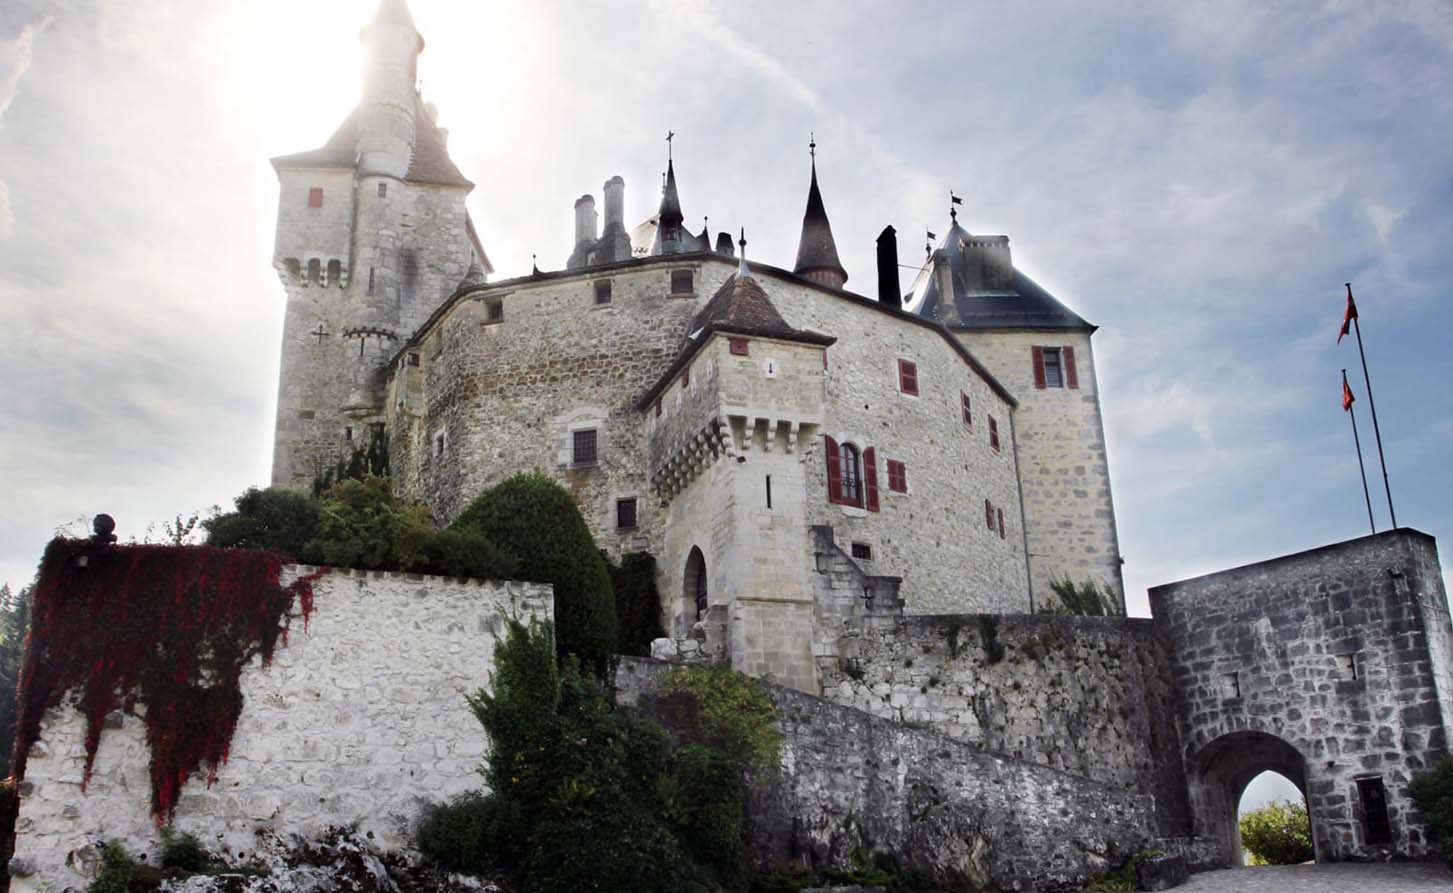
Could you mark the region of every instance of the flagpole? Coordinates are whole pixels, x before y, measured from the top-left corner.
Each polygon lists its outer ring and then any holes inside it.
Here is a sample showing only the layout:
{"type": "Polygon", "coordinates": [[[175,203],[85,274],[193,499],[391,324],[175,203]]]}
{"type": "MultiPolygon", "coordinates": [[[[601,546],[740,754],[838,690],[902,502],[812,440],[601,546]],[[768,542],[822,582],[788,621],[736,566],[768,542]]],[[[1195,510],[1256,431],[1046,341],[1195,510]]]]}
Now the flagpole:
{"type": "MultiPolygon", "coordinates": [[[[1397,529],[1397,524],[1390,489],[1390,484],[1385,462],[1385,457],[1383,449],[1375,406],[1375,401],[1370,384],[1370,380],[1360,330],[1360,323],[1358,317],[1354,316],[1352,321],[1359,349],[1359,354],[1364,373],[1364,381],[1368,396],[1370,412],[1373,420],[1375,437],[1390,515],[1392,529],[1397,529]]],[[[1346,283],[1349,296],[1351,295],[1350,282],[1346,283]]]]}
{"type": "MultiPolygon", "coordinates": [[[[1377,533],[1370,500],[1370,492],[1368,487],[1362,453],[1360,447],[1360,441],[1355,420],[1355,410],[1349,404],[1346,409],[1351,423],[1361,476],[1367,510],[1372,533],[1377,533]]],[[[1345,369],[1342,369],[1345,388],[1345,369]]]]}

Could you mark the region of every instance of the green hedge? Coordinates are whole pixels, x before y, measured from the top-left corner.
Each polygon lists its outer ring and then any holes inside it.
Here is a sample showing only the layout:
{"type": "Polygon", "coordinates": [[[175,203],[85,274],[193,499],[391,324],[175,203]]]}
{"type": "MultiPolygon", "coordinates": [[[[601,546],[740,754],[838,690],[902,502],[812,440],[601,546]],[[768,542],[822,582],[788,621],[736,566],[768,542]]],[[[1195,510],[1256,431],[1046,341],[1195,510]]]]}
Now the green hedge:
{"type": "Polygon", "coordinates": [[[619,654],[650,656],[650,642],[666,635],[661,623],[661,602],[656,581],[657,571],[655,559],[649,553],[633,553],[623,556],[620,565],[608,564],[614,598],[619,654]]]}
{"type": "Polygon", "coordinates": [[[225,548],[246,548],[273,551],[296,558],[302,558],[307,544],[315,535],[319,522],[320,506],[317,500],[297,491],[279,487],[263,489],[252,487],[234,499],[236,511],[201,521],[207,533],[207,545],[225,548]]]}
{"type": "Polygon", "coordinates": [[[1416,807],[1436,833],[1444,858],[1453,865],[1453,755],[1446,755],[1430,769],[1413,777],[1409,787],[1409,793],[1416,807]]]}
{"type": "Polygon", "coordinates": [[[482,493],[450,526],[450,531],[480,534],[520,559],[519,577],[526,580],[551,583],[554,587],[556,642],[560,655],[576,654],[594,671],[602,674],[616,647],[617,635],[614,597],[607,564],[598,551],[573,496],[550,478],[538,473],[514,476],[482,493]]]}

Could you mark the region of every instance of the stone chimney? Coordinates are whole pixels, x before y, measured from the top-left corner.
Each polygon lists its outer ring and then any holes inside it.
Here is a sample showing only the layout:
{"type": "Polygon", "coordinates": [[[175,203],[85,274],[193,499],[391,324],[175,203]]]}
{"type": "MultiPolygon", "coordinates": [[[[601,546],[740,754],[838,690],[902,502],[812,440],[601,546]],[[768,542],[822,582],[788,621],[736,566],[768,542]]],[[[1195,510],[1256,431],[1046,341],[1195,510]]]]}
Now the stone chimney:
{"type": "Polygon", "coordinates": [[[616,175],[605,182],[603,186],[604,212],[605,219],[604,223],[605,229],[608,233],[613,225],[624,229],[624,193],[625,185],[622,176],[616,175]]]}
{"type": "Polygon", "coordinates": [[[1008,237],[1001,235],[986,236],[968,236],[963,243],[965,286],[972,291],[1004,291],[1012,288],[1013,270],[1008,237]]]}
{"type": "Polygon", "coordinates": [[[596,248],[598,240],[597,231],[598,214],[595,209],[595,201],[592,195],[586,194],[577,199],[574,206],[575,217],[574,238],[574,248],[566,264],[567,269],[576,269],[596,262],[592,255],[596,248]]]}
{"type": "Polygon", "coordinates": [[[897,241],[895,229],[890,224],[879,234],[877,244],[878,299],[883,305],[899,309],[903,306],[899,276],[897,241]]]}

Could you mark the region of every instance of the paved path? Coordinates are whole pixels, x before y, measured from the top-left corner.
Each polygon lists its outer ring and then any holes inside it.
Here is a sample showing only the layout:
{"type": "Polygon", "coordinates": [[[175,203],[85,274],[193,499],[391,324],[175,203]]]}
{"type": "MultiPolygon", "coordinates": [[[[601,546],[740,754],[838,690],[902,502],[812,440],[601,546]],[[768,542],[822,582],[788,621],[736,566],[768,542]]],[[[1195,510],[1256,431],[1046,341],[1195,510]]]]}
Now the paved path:
{"type": "Polygon", "coordinates": [[[1453,891],[1453,870],[1438,864],[1340,864],[1332,864],[1245,868],[1214,871],[1193,875],[1188,883],[1175,889],[1180,893],[1343,893],[1422,893],[1426,891],[1453,891]]]}

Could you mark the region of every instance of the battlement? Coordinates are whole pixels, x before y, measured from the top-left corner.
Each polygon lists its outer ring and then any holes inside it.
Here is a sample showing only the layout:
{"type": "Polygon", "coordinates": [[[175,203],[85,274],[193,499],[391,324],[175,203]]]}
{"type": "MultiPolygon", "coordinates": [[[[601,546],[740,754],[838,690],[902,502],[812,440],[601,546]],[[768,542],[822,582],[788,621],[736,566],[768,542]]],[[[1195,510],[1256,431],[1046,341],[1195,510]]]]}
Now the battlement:
{"type": "Polygon", "coordinates": [[[284,286],[302,288],[315,287],[347,289],[349,282],[349,271],[346,261],[340,257],[314,256],[305,258],[293,257],[280,258],[274,265],[284,286]]]}

